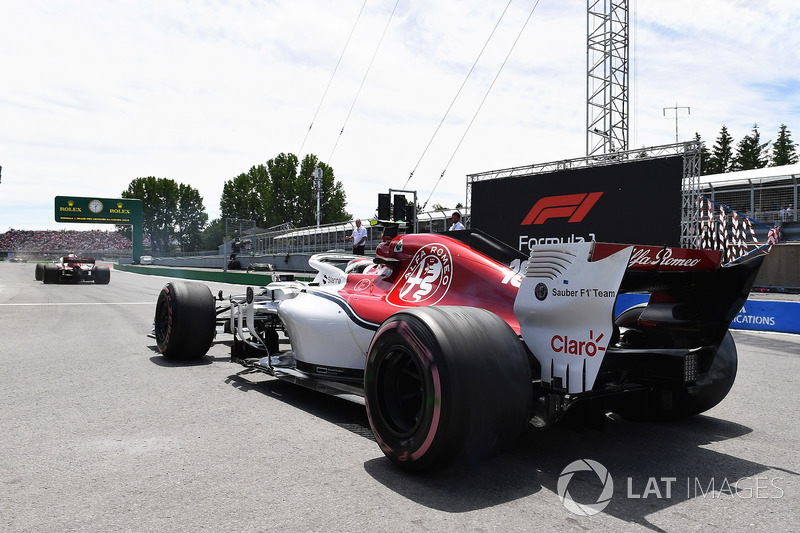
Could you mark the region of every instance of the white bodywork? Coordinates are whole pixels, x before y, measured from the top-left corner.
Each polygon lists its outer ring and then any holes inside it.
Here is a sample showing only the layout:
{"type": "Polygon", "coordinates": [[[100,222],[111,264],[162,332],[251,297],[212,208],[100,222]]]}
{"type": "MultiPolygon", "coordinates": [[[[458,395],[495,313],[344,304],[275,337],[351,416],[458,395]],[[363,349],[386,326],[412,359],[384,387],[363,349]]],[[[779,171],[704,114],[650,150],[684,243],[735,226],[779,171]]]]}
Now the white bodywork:
{"type": "Polygon", "coordinates": [[[286,327],[287,333],[292,343],[295,359],[324,367],[334,367],[363,370],[366,357],[366,349],[374,334],[374,330],[365,329],[354,324],[343,301],[339,296],[323,297],[323,291],[318,291],[316,295],[305,292],[298,294],[295,298],[281,302],[278,313],[286,327]]]}
{"type": "Polygon", "coordinates": [[[541,381],[572,393],[586,392],[592,388],[613,332],[614,322],[613,311],[622,278],[626,270],[633,248],[628,247],[615,254],[600,261],[590,262],[593,242],[536,246],[532,252],[514,306],[523,339],[541,365],[541,381]]]}
{"type": "Polygon", "coordinates": [[[296,361],[317,365],[317,371],[324,373],[326,368],[341,368],[363,370],[367,351],[375,329],[372,324],[364,324],[360,328],[358,319],[354,319],[352,311],[338,292],[344,287],[350,268],[344,270],[337,266],[362,257],[342,254],[320,254],[312,257],[308,264],[318,271],[312,284],[288,281],[274,282],[266,286],[265,292],[251,304],[234,304],[231,309],[231,319],[238,321],[236,330],[240,340],[245,341],[248,333],[258,336],[254,319],[255,315],[272,313],[280,316],[292,345],[293,356],[296,361]]]}

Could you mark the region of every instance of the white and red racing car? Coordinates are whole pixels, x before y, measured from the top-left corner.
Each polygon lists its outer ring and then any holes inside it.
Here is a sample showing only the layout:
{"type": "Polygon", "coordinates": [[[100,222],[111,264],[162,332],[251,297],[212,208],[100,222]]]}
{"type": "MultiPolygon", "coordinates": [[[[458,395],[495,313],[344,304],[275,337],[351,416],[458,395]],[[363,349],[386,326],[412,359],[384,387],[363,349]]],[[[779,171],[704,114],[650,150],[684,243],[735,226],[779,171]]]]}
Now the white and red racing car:
{"type": "Polygon", "coordinates": [[[527,425],[548,426],[571,412],[602,416],[610,412],[637,419],[661,419],[688,416],[708,410],[727,396],[737,373],[737,351],[727,327],[744,303],[764,255],[758,255],[721,267],[721,252],[589,242],[536,246],[528,257],[478,231],[468,230],[441,234],[416,234],[385,237],[372,262],[350,256],[318,255],[309,260],[318,272],[313,282],[278,281],[236,297],[214,296],[205,285],[194,282],[169,282],[160,293],[155,310],[154,335],[160,352],[169,359],[188,360],[205,356],[217,333],[233,334],[231,360],[278,378],[350,398],[363,398],[371,428],[384,454],[408,471],[429,471],[498,453],[510,445],[527,425]],[[649,301],[614,316],[616,297],[625,292],[649,292],[649,301]]]}
{"type": "Polygon", "coordinates": [[[56,263],[38,263],[35,267],[35,281],[42,281],[46,284],[64,282],[93,281],[97,284],[108,284],[110,280],[110,268],[105,265],[96,265],[93,257],[79,257],[75,254],[71,254],[59,258],[56,263]]]}

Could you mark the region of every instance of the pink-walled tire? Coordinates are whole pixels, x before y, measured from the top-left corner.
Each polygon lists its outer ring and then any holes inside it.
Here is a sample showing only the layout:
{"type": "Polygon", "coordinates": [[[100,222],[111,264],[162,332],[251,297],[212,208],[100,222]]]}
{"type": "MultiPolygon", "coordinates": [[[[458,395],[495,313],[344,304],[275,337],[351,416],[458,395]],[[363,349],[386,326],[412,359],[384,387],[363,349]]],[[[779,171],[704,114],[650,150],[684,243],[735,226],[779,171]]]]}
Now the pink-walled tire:
{"type": "Polygon", "coordinates": [[[430,472],[455,464],[467,464],[501,453],[517,439],[530,417],[532,396],[530,364],[523,344],[507,323],[491,312],[479,308],[437,306],[410,309],[395,314],[382,324],[372,341],[365,366],[365,399],[370,425],[381,449],[390,460],[406,471],[430,472]]]}
{"type": "Polygon", "coordinates": [[[182,360],[190,360],[202,358],[208,351],[213,341],[216,330],[216,310],[215,299],[208,287],[203,284],[194,282],[169,282],[160,292],[156,307],[154,323],[156,341],[160,352],[169,359],[182,360]]]}

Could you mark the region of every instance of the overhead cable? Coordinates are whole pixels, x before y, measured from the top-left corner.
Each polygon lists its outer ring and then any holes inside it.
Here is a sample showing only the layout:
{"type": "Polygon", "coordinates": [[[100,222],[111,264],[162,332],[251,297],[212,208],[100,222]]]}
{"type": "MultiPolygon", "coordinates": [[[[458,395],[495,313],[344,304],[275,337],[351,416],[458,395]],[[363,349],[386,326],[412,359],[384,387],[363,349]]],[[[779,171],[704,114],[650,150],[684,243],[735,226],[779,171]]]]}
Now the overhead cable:
{"type": "Polygon", "coordinates": [[[330,166],[333,155],[344,131],[347,123],[366,80],[379,49],[381,45],[400,0],[397,0],[382,33],[379,41],[373,53],[372,57],[353,101],[343,124],[333,148],[326,162],[326,164],[330,166]]]}
{"type": "Polygon", "coordinates": [[[349,35],[328,83],[310,124],[307,130],[299,151],[298,152],[298,159],[300,159],[306,141],[324,101],[346,50],[365,7],[367,0],[364,0],[364,2],[349,35]]]}
{"type": "Polygon", "coordinates": [[[450,157],[446,165],[429,196],[422,207],[424,209],[441,181],[449,166],[455,156],[474,121],[480,111],[488,96],[504,67],[532,16],[540,0],[536,0],[529,14],[519,32],[503,62],[475,112],[453,152],[450,157]]]}
{"type": "Polygon", "coordinates": [[[408,178],[402,189],[406,189],[410,181],[438,132],[468,80],[499,25],[513,0],[509,0],[506,6],[483,46],[458,90],[436,128],[416,164],[410,173],[408,178]]]}

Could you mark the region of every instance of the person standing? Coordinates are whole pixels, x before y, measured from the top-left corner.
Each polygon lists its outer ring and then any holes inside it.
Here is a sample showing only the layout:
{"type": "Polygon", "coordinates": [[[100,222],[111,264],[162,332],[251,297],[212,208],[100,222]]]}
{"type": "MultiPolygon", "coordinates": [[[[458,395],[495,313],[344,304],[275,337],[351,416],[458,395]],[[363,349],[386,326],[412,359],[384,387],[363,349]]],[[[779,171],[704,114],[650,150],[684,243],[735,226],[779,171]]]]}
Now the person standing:
{"type": "Polygon", "coordinates": [[[353,240],[353,254],[358,255],[364,255],[364,250],[367,238],[367,233],[366,228],[362,226],[360,219],[356,219],[355,222],[356,226],[353,230],[351,236],[347,236],[346,240],[353,240]]]}
{"type": "Polygon", "coordinates": [[[465,229],[464,225],[460,222],[460,213],[455,211],[452,215],[452,221],[453,223],[449,230],[450,231],[464,230],[465,229]]]}

